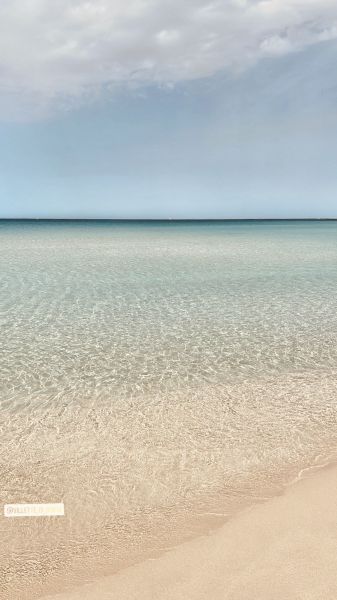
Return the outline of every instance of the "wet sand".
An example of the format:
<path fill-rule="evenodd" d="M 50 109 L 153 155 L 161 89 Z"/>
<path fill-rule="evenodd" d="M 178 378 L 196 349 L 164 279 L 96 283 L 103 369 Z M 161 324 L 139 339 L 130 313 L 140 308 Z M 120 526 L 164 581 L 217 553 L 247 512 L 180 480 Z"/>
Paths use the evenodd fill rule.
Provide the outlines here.
<path fill-rule="evenodd" d="M 158 558 L 147 561 L 66 593 L 44 596 L 44 600 L 236 600 L 335 600 L 337 596 L 337 467 L 334 465 L 309 474 L 288 488 L 284 494 L 243 511 L 216 532 L 174 548 Z"/>

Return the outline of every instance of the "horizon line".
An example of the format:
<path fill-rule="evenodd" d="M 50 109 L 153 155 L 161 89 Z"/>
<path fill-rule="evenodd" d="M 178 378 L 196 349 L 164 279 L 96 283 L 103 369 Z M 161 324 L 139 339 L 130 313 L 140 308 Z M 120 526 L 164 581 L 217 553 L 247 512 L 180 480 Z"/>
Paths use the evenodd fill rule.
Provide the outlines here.
<path fill-rule="evenodd" d="M 284 222 L 291 221 L 337 221 L 337 216 L 335 217 L 278 217 L 242 218 L 238 217 L 228 218 L 136 218 L 82 217 L 11 217 L 0 217 L 0 222 L 17 221 L 34 222 L 131 222 L 163 222 L 167 223 L 194 222 L 255 222 L 278 221 Z"/>

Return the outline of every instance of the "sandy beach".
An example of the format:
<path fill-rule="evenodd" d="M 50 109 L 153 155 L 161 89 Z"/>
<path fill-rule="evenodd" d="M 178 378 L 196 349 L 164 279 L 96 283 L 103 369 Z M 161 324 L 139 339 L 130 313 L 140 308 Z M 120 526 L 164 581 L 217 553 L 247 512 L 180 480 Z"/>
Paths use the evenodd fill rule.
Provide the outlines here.
<path fill-rule="evenodd" d="M 284 495 L 272 499 L 243 511 L 216 532 L 170 550 L 159 558 L 150 560 L 69 592 L 44 597 L 44 600 L 205 600 L 288 600 L 336 600 L 337 590 L 337 466 L 331 466 L 310 474 L 287 489 Z"/>

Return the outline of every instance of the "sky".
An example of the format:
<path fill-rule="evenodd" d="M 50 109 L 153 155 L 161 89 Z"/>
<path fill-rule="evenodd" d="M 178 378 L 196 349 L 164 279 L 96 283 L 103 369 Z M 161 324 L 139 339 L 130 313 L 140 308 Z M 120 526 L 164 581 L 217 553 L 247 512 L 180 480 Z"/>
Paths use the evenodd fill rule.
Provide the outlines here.
<path fill-rule="evenodd" d="M 57 0 L 2 0 L 0 6 L 0 217 L 67 218 L 246 218 L 337 217 L 337 0 L 220 0 L 212 2 L 191 0 Z"/>

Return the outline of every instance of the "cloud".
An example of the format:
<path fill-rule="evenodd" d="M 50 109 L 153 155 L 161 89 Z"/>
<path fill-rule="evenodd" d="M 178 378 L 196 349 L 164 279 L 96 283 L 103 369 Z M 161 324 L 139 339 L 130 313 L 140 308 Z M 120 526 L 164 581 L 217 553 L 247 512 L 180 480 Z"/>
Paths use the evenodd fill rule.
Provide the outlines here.
<path fill-rule="evenodd" d="M 212 1 L 186 0 L 57 0 L 2 0 L 0 7 L 0 116 L 28 118 L 45 115 L 55 110 L 68 110 L 92 99 L 104 89 L 124 85 L 139 86 L 153 84 L 170 87 L 176 83 L 211 76 L 222 70 L 240 71 L 247 68 L 265 56 L 273 57 L 301 50 L 307 46 L 337 37 L 337 0 L 216 0 Z"/>

